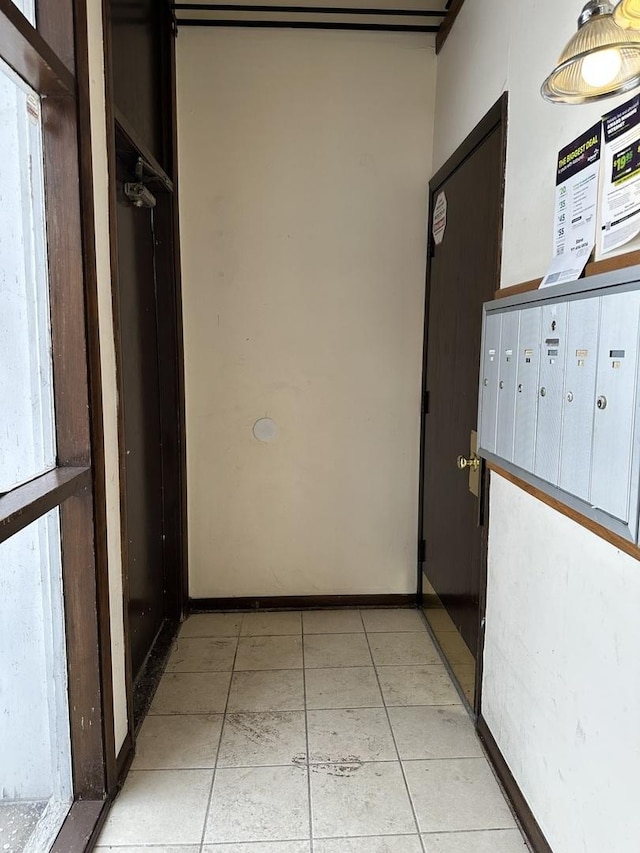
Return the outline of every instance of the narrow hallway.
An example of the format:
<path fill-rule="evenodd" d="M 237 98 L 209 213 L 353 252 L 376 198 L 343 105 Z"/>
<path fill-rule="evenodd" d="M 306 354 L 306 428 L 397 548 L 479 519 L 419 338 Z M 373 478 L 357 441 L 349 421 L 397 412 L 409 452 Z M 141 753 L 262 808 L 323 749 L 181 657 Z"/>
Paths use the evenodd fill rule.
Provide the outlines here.
<path fill-rule="evenodd" d="M 527 848 L 485 758 L 474 728 L 417 610 L 355 609 L 327 611 L 194 614 L 184 625 L 137 741 L 137 752 L 132 769 L 101 834 L 97 850 L 133 853 L 422 853 L 525 853 Z"/>

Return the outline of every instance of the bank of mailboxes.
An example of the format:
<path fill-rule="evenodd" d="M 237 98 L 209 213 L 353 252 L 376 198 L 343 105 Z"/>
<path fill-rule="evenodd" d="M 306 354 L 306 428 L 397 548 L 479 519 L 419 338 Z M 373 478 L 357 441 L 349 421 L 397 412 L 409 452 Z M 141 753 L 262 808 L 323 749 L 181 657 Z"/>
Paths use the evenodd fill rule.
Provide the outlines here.
<path fill-rule="evenodd" d="M 637 543 L 640 487 L 640 419 L 638 415 L 638 375 L 640 319 L 640 280 L 632 283 L 619 272 L 488 303 L 484 310 L 480 389 L 478 453 L 614 531 Z"/>

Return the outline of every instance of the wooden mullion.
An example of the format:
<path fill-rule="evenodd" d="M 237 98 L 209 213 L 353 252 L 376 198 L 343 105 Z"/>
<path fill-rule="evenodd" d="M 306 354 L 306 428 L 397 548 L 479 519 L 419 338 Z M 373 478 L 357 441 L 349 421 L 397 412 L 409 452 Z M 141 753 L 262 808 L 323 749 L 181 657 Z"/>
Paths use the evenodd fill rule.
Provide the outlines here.
<path fill-rule="evenodd" d="M 16 488 L 0 497 L 0 542 L 3 542 L 41 517 L 90 484 L 91 474 L 89 467 L 61 467 L 46 473 L 23 485 Z"/>
<path fill-rule="evenodd" d="M 86 338 L 81 209 L 79 195 L 79 176 L 76 102 L 45 99 L 42 103 L 50 293 L 57 451 L 59 465 L 89 465 L 91 460 Z"/>
<path fill-rule="evenodd" d="M 0 57 L 34 90 L 41 96 L 60 97 L 75 97 L 75 77 L 39 32 L 31 24 L 11 0 L 0 0 Z"/>
<path fill-rule="evenodd" d="M 111 677 L 111 673 L 103 673 L 101 663 L 97 583 L 95 567 L 93 528 L 94 519 L 92 489 L 88 486 L 84 492 L 69 499 L 61 507 L 60 515 L 68 682 L 68 691 L 72 752 L 72 767 L 74 798 L 84 800 L 98 800 L 106 797 L 106 775 L 104 741 L 102 679 Z"/>
<path fill-rule="evenodd" d="M 75 74 L 75 53 L 73 40 L 69 39 L 69 33 L 73 33 L 74 23 L 74 0 L 36 0 L 36 27 L 45 37 L 47 42 L 68 69 Z"/>

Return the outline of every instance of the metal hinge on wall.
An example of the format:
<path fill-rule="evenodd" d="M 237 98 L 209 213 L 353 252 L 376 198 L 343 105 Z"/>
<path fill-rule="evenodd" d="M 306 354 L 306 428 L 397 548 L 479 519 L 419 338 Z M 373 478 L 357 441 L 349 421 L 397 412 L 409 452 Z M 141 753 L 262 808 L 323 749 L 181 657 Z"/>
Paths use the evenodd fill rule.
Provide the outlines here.
<path fill-rule="evenodd" d="M 426 559 L 426 540 L 423 539 L 419 541 L 418 548 L 418 563 L 424 563 Z"/>

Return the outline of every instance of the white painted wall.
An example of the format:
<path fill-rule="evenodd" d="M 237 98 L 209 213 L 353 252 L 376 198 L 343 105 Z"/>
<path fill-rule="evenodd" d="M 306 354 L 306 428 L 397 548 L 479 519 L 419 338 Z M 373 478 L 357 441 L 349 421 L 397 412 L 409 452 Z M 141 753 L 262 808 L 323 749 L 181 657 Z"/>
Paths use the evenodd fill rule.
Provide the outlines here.
<path fill-rule="evenodd" d="M 117 415 L 118 400 L 111 292 L 111 274 L 109 232 L 108 173 L 105 101 L 105 82 L 101 0 L 90 0 L 87 5 L 89 44 L 89 58 L 94 205 L 100 337 L 106 489 L 111 641 L 112 645 L 112 668 L 114 703 L 114 731 L 116 753 L 121 748 L 127 733 L 127 718 L 122 571 Z"/>
<path fill-rule="evenodd" d="M 185 338 L 189 517 L 190 594 L 194 597 L 375 593 L 406 593 L 415 590 L 419 440 L 419 411 L 428 176 L 431 172 L 435 63 L 433 44 L 425 35 L 183 29 L 178 38 L 178 123 Z M 252 435 L 253 422 L 265 415 L 275 420 L 279 432 L 274 443 L 260 443 Z"/>
<path fill-rule="evenodd" d="M 640 568 L 637 562 L 495 475 L 492 480 L 483 713 L 509 765 L 555 853 L 631 853 L 638 848 L 640 813 L 637 807 L 636 757 L 639 753 L 640 639 Z M 435 167 L 442 164 L 506 88 L 510 95 L 502 286 L 542 276 L 551 254 L 555 156 L 561 146 L 599 119 L 600 107 L 562 107 L 545 104 L 538 89 L 574 28 L 582 3 L 551 0 L 467 0 L 438 62 L 435 150 Z"/>

